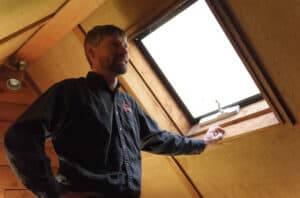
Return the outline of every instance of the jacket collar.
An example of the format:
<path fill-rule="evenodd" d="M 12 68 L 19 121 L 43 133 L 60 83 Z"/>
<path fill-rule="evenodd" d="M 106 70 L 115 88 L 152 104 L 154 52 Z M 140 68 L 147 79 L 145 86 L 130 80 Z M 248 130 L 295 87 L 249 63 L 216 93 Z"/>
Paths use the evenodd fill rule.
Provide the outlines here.
<path fill-rule="evenodd" d="M 107 84 L 107 83 L 102 75 L 92 71 L 88 72 L 88 73 L 86 77 L 88 82 L 88 84 L 94 91 L 94 89 L 96 90 L 100 88 L 101 90 L 101 88 L 106 90 L 110 92 L 112 92 L 109 88 Z M 117 85 L 114 91 L 113 92 L 117 91 L 118 89 L 121 85 L 121 84 L 118 80 Z"/>

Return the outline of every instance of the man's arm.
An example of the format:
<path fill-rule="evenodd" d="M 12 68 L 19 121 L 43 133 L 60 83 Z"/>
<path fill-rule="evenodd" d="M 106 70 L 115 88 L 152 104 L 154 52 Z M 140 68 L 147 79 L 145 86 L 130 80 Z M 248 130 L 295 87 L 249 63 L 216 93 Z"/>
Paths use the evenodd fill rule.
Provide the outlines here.
<path fill-rule="evenodd" d="M 40 97 L 25 111 L 7 131 L 4 138 L 4 144 L 6 155 L 11 166 L 17 175 L 22 181 L 23 184 L 39 197 L 53 198 L 57 198 L 61 192 L 60 185 L 55 179 L 52 173 L 49 158 L 46 156 L 44 147 L 46 138 L 53 132 L 59 129 L 58 125 L 63 120 L 67 110 L 66 100 L 64 100 L 64 91 L 63 86 L 55 85 Z"/>
<path fill-rule="evenodd" d="M 147 151 L 159 154 L 177 155 L 182 154 L 196 154 L 200 153 L 205 149 L 207 145 L 210 145 L 215 143 L 222 139 L 223 135 L 226 132 L 220 127 L 214 127 L 210 128 L 204 137 L 204 139 L 200 139 L 190 138 L 174 134 L 165 130 L 161 130 L 155 121 L 149 116 L 137 105 L 138 115 L 141 128 L 141 138 L 142 142 L 141 145 L 141 149 Z"/>

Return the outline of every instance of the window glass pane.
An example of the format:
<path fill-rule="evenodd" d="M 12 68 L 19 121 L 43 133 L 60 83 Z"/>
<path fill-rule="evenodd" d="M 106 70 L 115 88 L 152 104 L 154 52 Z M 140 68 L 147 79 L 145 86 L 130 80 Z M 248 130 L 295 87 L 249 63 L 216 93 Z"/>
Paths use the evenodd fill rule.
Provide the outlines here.
<path fill-rule="evenodd" d="M 149 34 L 141 40 L 144 45 L 186 106 L 191 113 L 193 117 L 198 117 L 212 111 L 217 110 L 216 99 L 220 102 L 223 107 L 260 93 L 258 89 L 220 26 L 205 2 L 206 1 L 197 1 L 175 17 Z"/>

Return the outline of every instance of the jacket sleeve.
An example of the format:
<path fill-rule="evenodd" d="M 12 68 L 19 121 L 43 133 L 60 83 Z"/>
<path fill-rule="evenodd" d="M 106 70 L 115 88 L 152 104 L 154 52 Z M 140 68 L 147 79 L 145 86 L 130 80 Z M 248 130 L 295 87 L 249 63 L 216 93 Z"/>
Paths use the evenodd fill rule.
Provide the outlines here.
<path fill-rule="evenodd" d="M 36 100 L 9 128 L 5 134 L 4 139 L 4 149 L 11 166 L 24 185 L 39 197 L 54 198 L 58 198 L 62 190 L 52 173 L 49 159 L 45 153 L 45 140 L 59 129 L 61 123 L 66 115 L 67 111 L 68 102 L 65 95 L 67 93 L 63 85 L 56 84 Z"/>
<path fill-rule="evenodd" d="M 174 134 L 170 132 L 160 129 L 157 123 L 149 116 L 137 105 L 138 118 L 140 126 L 141 148 L 142 150 L 147 151 L 158 154 L 176 155 L 187 154 L 199 154 L 205 149 L 206 145 L 202 139 L 194 139 Z"/>

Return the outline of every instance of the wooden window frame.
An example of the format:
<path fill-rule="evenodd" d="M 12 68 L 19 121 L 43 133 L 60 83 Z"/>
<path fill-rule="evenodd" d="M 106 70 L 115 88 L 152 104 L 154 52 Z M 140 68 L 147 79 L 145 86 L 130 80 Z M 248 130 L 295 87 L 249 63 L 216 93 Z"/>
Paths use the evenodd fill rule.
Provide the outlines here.
<path fill-rule="evenodd" d="M 294 117 L 289 110 L 286 105 L 271 79 L 268 75 L 264 70 L 258 56 L 255 52 L 250 43 L 247 39 L 245 35 L 241 30 L 235 18 L 230 11 L 225 2 L 216 0 L 205 0 L 210 8 L 218 21 L 222 27 L 225 33 L 240 57 L 246 68 L 259 89 L 263 97 L 266 101 L 270 107 L 271 111 L 273 112 L 280 124 L 287 124 L 292 125 L 296 123 Z"/>
<path fill-rule="evenodd" d="M 275 125 L 279 123 L 275 115 L 270 108 L 265 100 L 263 100 L 246 106 L 241 108 L 240 112 L 234 115 L 229 117 L 209 124 L 203 125 L 196 124 L 188 131 L 184 135 L 188 137 L 196 137 L 204 135 L 205 133 L 211 126 L 218 125 L 226 129 L 226 130 L 229 135 L 226 135 L 226 137 L 230 137 L 234 135 L 237 135 L 252 131 L 261 128 Z M 235 125 L 240 127 L 232 127 Z"/>
<path fill-rule="evenodd" d="M 241 108 L 241 112 L 234 116 L 205 126 L 194 125 L 190 122 L 191 129 L 186 132 L 181 131 L 183 135 L 191 137 L 203 135 L 210 125 L 218 124 L 229 130 L 230 136 L 233 136 L 274 125 L 283 125 L 281 124 L 291 125 L 295 124 L 295 120 L 282 99 L 282 98 L 267 74 L 262 68 L 257 56 L 249 43 L 237 24 L 229 10 L 224 3 L 216 0 L 205 0 L 223 29 L 226 35 L 235 49 L 245 66 L 254 81 L 259 89 L 265 101 L 255 103 Z M 165 15 L 160 17 L 161 18 L 145 29 L 150 29 L 157 26 L 160 21 L 166 19 L 174 9 L 178 9 L 183 3 L 175 5 L 172 10 L 171 8 Z M 136 45 L 136 43 L 131 43 L 134 47 L 133 53 L 134 55 L 138 54 L 139 58 L 143 56 Z M 143 67 L 151 67 L 149 63 L 145 64 L 148 60 L 143 60 Z M 181 122 L 180 120 L 173 119 L 173 120 L 180 128 Z M 172 111 L 165 109 L 172 120 Z M 153 81 L 160 81 L 161 85 L 163 82 L 157 77 Z M 179 107 L 174 105 L 173 108 L 182 111 Z M 151 88 L 155 94 L 156 87 Z M 155 96 L 161 101 L 159 94 Z M 141 72 L 141 76 L 148 75 Z M 172 100 L 177 102 L 176 97 Z M 131 40 L 135 39 L 132 35 Z M 152 67 L 152 72 L 155 73 L 155 72 Z M 265 106 L 261 104 L 265 102 Z"/>
<path fill-rule="evenodd" d="M 163 83 L 177 102 L 182 111 L 185 113 L 190 122 L 194 124 L 203 118 L 205 118 L 218 112 L 218 110 L 214 110 L 195 116 L 192 115 L 191 109 L 188 108 L 185 101 L 181 98 L 171 82 L 168 79 L 166 75 L 162 70 L 155 60 L 152 55 L 149 51 L 146 46 L 142 41 L 144 38 L 150 34 L 152 30 L 158 28 L 179 14 L 183 11 L 187 9 L 193 4 L 197 2 L 196 0 L 192 0 L 186 2 L 180 7 L 162 19 L 161 19 L 149 28 L 144 31 L 136 37 L 134 39 L 136 44 L 146 59 L 150 64 Z M 240 99 L 242 100 L 232 102 L 232 103 L 222 107 L 223 109 L 229 107 L 236 106 L 243 107 L 249 104 L 251 104 L 264 99 L 262 95 L 260 93 L 250 96 L 246 98 Z"/>

